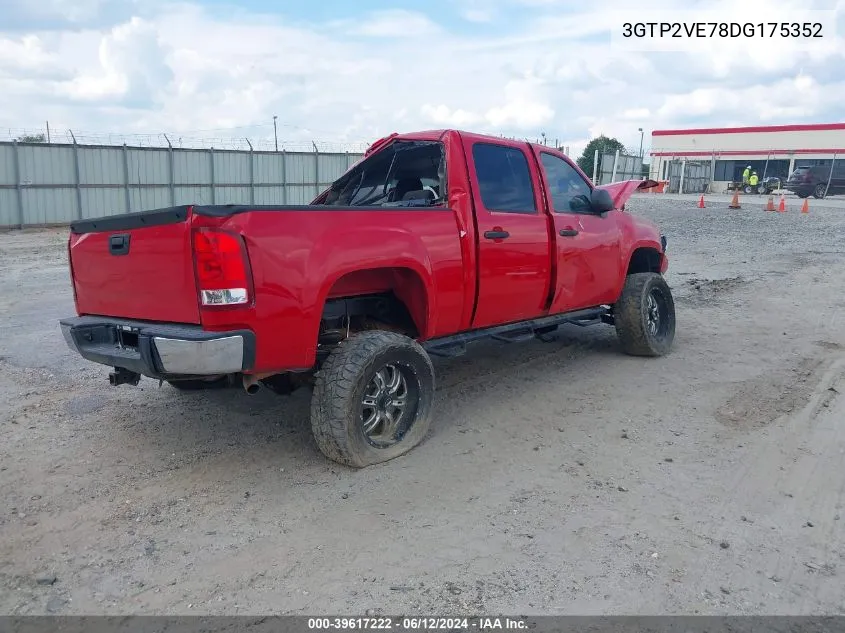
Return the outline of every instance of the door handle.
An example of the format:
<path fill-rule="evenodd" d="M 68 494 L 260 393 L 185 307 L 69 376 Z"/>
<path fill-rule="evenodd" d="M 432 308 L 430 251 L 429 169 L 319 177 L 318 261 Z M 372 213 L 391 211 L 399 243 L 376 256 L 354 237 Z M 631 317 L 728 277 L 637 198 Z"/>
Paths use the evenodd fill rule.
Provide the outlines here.
<path fill-rule="evenodd" d="M 559 231 L 559 235 L 562 236 L 567 237 L 574 236 L 578 235 L 579 231 L 575 229 L 569 228 L 567 229 L 563 229 Z"/>
<path fill-rule="evenodd" d="M 488 239 L 504 239 L 509 237 L 509 233 L 507 231 L 497 230 L 495 231 L 488 231 L 484 233 L 484 237 Z"/>

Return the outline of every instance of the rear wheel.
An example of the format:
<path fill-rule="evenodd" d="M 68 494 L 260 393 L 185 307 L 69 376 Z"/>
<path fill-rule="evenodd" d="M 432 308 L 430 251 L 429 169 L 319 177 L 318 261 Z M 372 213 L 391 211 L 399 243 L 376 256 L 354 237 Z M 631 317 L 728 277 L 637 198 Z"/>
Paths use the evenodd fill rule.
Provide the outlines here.
<path fill-rule="evenodd" d="M 823 183 L 819 183 L 814 189 L 812 194 L 815 198 L 820 199 L 824 198 L 827 192 L 827 186 Z"/>
<path fill-rule="evenodd" d="M 674 339 L 675 327 L 675 307 L 671 291 L 662 275 L 658 273 L 635 273 L 628 276 L 619 299 L 614 307 L 614 321 L 616 330 L 624 351 L 628 354 L 638 356 L 660 356 L 666 354 L 671 348 Z"/>
<path fill-rule="evenodd" d="M 433 366 L 426 352 L 413 339 L 395 332 L 370 330 L 356 333 L 340 343 L 326 360 L 317 375 L 311 406 L 311 424 L 317 446 L 328 458 L 345 465 L 359 468 L 393 459 L 409 451 L 423 439 L 429 429 L 435 382 Z"/>

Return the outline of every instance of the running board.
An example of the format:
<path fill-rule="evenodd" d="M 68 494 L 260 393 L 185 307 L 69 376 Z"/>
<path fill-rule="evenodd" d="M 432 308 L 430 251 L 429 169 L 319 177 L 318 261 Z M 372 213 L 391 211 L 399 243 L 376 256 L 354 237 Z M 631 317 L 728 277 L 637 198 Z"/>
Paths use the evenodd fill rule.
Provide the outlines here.
<path fill-rule="evenodd" d="M 585 327 L 601 323 L 608 323 L 611 318 L 608 306 L 599 307 L 508 324 L 463 332 L 454 335 L 423 341 L 422 346 L 429 354 L 444 357 L 456 357 L 464 354 L 468 343 L 488 338 L 503 342 L 525 342 L 537 337 L 549 341 L 548 334 L 561 325 L 570 324 Z"/>

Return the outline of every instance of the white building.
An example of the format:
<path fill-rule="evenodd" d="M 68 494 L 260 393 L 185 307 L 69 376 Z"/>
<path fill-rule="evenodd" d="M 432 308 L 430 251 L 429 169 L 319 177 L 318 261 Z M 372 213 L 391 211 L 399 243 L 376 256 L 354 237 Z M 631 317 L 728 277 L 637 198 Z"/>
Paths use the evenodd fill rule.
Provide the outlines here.
<path fill-rule="evenodd" d="M 724 192 L 729 182 L 741 180 L 743 170 L 750 165 L 760 177 L 771 176 L 787 177 L 796 167 L 818 165 L 832 166 L 832 160 L 845 161 L 845 123 L 667 130 L 652 131 L 650 178 L 657 180 L 669 180 L 670 164 L 675 163 L 674 173 L 678 173 L 677 164 L 682 163 L 685 172 L 696 163 L 710 163 L 709 173 L 713 175 L 709 191 Z"/>

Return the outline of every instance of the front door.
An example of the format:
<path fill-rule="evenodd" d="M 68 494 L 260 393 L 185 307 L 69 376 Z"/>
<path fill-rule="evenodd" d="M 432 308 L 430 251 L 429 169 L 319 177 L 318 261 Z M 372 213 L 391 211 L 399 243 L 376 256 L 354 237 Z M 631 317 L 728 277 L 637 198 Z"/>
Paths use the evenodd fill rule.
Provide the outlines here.
<path fill-rule="evenodd" d="M 621 283 L 621 233 L 617 217 L 620 211 L 614 210 L 602 216 L 592 212 L 589 203 L 593 187 L 564 157 L 538 147 L 536 151 L 548 197 L 554 225 L 555 248 L 557 260 L 554 298 L 549 312 L 553 314 L 613 303 Z"/>
<path fill-rule="evenodd" d="M 479 285 L 473 329 L 528 319 L 543 315 L 550 290 L 551 249 L 548 216 L 544 213 L 541 195 L 534 185 L 537 180 L 537 172 L 528 144 L 504 140 L 495 142 L 476 139 L 467 134 L 463 140 L 466 153 L 471 157 L 475 168 L 470 170 L 479 243 Z"/>

